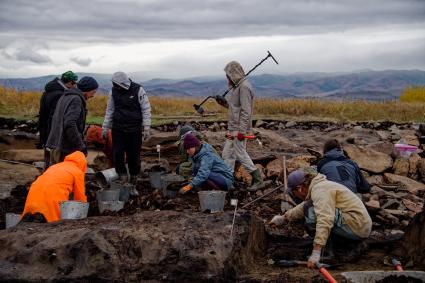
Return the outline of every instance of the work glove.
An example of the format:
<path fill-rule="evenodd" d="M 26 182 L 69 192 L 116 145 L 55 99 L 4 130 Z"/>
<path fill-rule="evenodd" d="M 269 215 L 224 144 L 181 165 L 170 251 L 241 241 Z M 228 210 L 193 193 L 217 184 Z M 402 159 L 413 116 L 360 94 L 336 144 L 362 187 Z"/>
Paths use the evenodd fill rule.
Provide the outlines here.
<path fill-rule="evenodd" d="M 313 269 L 315 268 L 320 261 L 321 254 L 321 250 L 313 250 L 311 255 L 308 260 L 307 265 L 308 268 Z"/>
<path fill-rule="evenodd" d="M 103 140 L 107 141 L 108 139 L 108 128 L 102 128 L 102 136 Z"/>
<path fill-rule="evenodd" d="M 179 190 L 179 194 L 184 194 L 188 192 L 193 188 L 192 185 L 189 184 L 183 187 Z"/>
<path fill-rule="evenodd" d="M 241 141 L 245 140 L 245 135 L 243 133 L 239 132 L 237 134 L 237 138 L 240 142 Z"/>
<path fill-rule="evenodd" d="M 145 126 L 143 132 L 142 136 L 142 140 L 145 141 L 149 140 L 151 136 L 150 130 L 150 126 Z"/>
<path fill-rule="evenodd" d="M 273 224 L 277 226 L 280 226 L 284 224 L 286 220 L 286 218 L 282 215 L 277 215 L 273 217 L 269 224 Z"/>

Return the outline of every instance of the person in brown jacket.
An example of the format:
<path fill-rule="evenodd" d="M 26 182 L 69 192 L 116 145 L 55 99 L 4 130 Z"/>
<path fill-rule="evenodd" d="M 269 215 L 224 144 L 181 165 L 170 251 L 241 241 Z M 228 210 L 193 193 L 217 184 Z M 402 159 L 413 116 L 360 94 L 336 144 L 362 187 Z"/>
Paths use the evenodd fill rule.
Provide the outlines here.
<path fill-rule="evenodd" d="M 277 215 L 271 220 L 271 224 L 280 225 L 289 222 L 299 220 L 304 218 L 308 226 L 315 230 L 315 234 L 312 253 L 308 261 L 308 268 L 314 268 L 320 260 L 322 248 L 326 245 L 330 232 L 349 240 L 360 240 L 368 237 L 372 228 L 372 221 L 362 201 L 351 191 L 346 187 L 338 183 L 327 180 L 325 175 L 309 172 L 306 170 L 297 170 L 288 175 L 288 189 L 295 195 L 304 201 L 295 207 L 289 210 L 283 215 Z"/>

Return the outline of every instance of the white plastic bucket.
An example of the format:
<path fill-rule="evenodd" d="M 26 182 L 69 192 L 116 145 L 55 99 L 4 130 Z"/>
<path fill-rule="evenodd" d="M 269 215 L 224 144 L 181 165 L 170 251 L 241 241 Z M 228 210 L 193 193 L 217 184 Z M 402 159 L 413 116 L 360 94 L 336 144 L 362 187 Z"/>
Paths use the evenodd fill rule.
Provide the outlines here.
<path fill-rule="evenodd" d="M 12 227 L 16 226 L 19 223 L 20 219 L 20 214 L 10 213 L 6 213 L 5 218 L 6 216 L 6 229 Z"/>
<path fill-rule="evenodd" d="M 89 203 L 87 202 L 75 201 L 62 201 L 64 202 L 60 202 L 60 218 L 63 219 L 82 219 L 87 217 L 88 212 L 89 208 Z"/>
<path fill-rule="evenodd" d="M 198 194 L 200 203 L 201 211 L 205 211 L 208 210 L 212 213 L 216 212 L 223 211 L 225 201 L 226 193 L 228 192 L 220 191 L 199 191 Z"/>

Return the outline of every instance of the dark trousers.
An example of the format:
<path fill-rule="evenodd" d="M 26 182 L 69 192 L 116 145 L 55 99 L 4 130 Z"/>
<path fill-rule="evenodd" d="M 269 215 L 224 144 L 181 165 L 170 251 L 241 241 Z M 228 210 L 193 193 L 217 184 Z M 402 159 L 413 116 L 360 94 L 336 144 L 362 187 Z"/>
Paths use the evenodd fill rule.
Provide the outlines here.
<path fill-rule="evenodd" d="M 205 182 L 201 184 L 201 188 L 204 190 L 225 190 L 227 191 L 229 189 L 226 182 L 225 178 L 220 174 L 213 172 L 211 172 L 208 178 Z"/>
<path fill-rule="evenodd" d="M 113 156 L 116 172 L 120 175 L 127 175 L 127 169 L 125 165 L 125 157 L 127 158 L 128 166 L 130 175 L 138 175 L 141 169 L 140 160 L 141 147 L 142 143 L 141 129 L 134 132 L 123 132 L 116 129 L 112 129 L 112 138 Z"/>
<path fill-rule="evenodd" d="M 33 214 L 29 213 L 27 213 L 22 217 L 21 222 L 28 222 L 43 223 L 47 223 L 47 221 L 43 214 L 36 212 L 38 213 Z"/>

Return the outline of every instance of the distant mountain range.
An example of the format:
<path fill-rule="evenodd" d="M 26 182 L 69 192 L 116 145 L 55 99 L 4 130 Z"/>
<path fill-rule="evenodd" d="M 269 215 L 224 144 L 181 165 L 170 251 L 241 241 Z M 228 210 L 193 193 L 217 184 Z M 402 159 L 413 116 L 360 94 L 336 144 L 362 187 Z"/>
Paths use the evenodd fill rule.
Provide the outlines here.
<path fill-rule="evenodd" d="M 425 71 L 417 70 L 396 70 L 376 71 L 366 70 L 350 73 L 339 74 L 331 73 L 303 73 L 287 75 L 273 75 L 267 74 L 250 76 L 249 79 L 255 88 L 257 96 L 279 98 L 301 98 L 312 97 L 334 99 L 351 99 L 384 100 L 397 99 L 405 88 L 409 86 L 425 86 Z M 199 77 L 182 80 L 157 79 L 141 82 L 150 95 L 159 96 L 186 97 L 203 97 L 223 93 L 226 89 L 226 79 L 218 77 Z M 46 83 L 55 76 L 42 76 L 44 77 L 0 79 L 0 85 L 21 90 L 33 90 L 42 91 Z M 106 93 L 111 89 L 110 74 L 82 74 L 78 76 L 90 75 L 96 78 L 100 85 L 99 92 Z M 133 75 L 134 79 L 137 80 L 137 75 Z"/>

